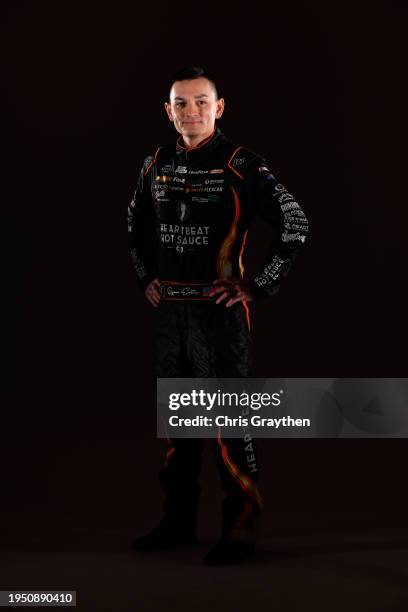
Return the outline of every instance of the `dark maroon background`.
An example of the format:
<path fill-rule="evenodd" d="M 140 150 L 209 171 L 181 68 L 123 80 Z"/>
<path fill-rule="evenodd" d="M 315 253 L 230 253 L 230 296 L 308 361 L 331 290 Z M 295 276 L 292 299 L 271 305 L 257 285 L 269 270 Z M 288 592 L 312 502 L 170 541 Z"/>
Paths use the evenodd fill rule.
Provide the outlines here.
<path fill-rule="evenodd" d="M 215 76 L 227 107 L 219 127 L 231 138 L 265 155 L 277 176 L 302 204 L 311 222 L 311 239 L 277 297 L 257 306 L 253 326 L 256 349 L 256 373 L 260 376 L 404 376 L 406 372 L 406 254 L 407 212 L 403 178 L 406 174 L 405 95 L 407 11 L 402 2 L 373 2 L 368 8 L 336 2 L 224 3 L 170 3 L 86 2 L 16 2 L 1 6 L 8 45 L 5 96 L 9 191 L 4 193 L 18 223 L 18 237 L 10 242 L 6 263 L 17 294 L 18 333 L 9 355 L 15 353 L 17 377 L 2 417 L 3 477 L 7 493 L 2 506 L 10 547 L 24 545 L 25 535 L 41 525 L 47 546 L 63 546 L 60 536 L 80 527 L 91 535 L 96 525 L 126 525 L 132 533 L 154 523 L 160 514 L 156 475 L 163 453 L 155 437 L 155 410 L 151 396 L 150 308 L 138 289 L 127 251 L 126 210 L 143 158 L 160 144 L 176 137 L 162 109 L 172 72 L 185 65 L 203 65 Z M 351 512 L 371 512 L 381 525 L 404 523 L 404 488 L 400 479 L 400 465 L 406 461 L 406 441 L 262 441 L 262 477 L 266 500 L 274 512 L 295 511 L 300 521 L 324 508 L 345 517 Z M 247 267 L 253 270 L 262 253 L 254 248 L 266 234 L 258 225 L 249 241 Z M 205 472 L 203 484 L 218 495 L 218 483 Z"/>

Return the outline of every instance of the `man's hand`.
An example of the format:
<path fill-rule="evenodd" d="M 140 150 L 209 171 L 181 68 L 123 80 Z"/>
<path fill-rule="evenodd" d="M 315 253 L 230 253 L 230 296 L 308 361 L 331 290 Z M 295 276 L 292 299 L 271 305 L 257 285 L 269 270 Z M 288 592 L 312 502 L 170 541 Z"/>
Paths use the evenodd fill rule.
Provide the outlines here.
<path fill-rule="evenodd" d="M 159 303 L 161 298 L 160 287 L 160 282 L 159 277 L 150 282 L 145 291 L 145 295 L 146 297 L 152 305 L 152 306 L 157 307 Z"/>
<path fill-rule="evenodd" d="M 227 308 L 240 301 L 254 301 L 249 286 L 242 279 L 230 278 L 222 278 L 214 281 L 214 288 L 207 294 L 212 297 L 219 295 L 218 299 L 216 301 L 217 305 L 227 298 L 229 298 L 225 305 Z"/>

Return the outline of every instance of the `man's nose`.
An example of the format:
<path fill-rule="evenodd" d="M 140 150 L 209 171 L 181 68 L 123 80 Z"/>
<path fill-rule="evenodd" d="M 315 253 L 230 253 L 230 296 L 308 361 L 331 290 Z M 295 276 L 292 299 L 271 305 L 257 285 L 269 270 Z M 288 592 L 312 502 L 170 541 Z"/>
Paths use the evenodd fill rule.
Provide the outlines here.
<path fill-rule="evenodd" d="M 199 114 L 199 106 L 194 102 L 188 102 L 185 109 L 186 113 L 187 116 L 190 117 L 198 116 Z"/>

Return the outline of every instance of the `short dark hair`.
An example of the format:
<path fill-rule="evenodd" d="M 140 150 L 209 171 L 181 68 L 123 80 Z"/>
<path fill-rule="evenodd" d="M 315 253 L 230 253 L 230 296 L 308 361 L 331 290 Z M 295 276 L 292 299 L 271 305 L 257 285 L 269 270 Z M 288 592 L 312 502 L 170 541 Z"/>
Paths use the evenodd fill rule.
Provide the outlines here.
<path fill-rule="evenodd" d="M 200 78 L 206 78 L 211 84 L 214 90 L 215 96 L 217 100 L 219 98 L 217 88 L 214 79 L 201 67 L 187 67 L 178 71 L 174 74 L 170 84 L 169 93 L 169 99 L 170 97 L 170 92 L 174 82 L 179 81 L 188 80 L 192 80 Z"/>

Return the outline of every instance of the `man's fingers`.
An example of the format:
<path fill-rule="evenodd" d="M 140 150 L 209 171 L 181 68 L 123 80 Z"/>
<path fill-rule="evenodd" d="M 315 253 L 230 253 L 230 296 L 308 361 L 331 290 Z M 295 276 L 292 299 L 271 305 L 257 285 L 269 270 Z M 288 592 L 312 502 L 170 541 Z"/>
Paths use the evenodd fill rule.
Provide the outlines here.
<path fill-rule="evenodd" d="M 229 299 L 225 306 L 228 307 L 229 307 L 236 303 L 245 299 L 245 295 L 243 293 L 239 293 L 234 297 Z"/>
<path fill-rule="evenodd" d="M 215 287 L 210 290 L 208 294 L 211 297 L 218 295 L 227 290 L 227 287 L 224 285 L 216 287 Z"/>
<path fill-rule="evenodd" d="M 216 304 L 218 304 L 224 300 L 225 298 L 229 296 L 229 293 L 228 292 L 224 292 L 216 301 Z"/>
<path fill-rule="evenodd" d="M 227 297 L 231 297 L 227 304 L 227 305 L 231 305 L 243 298 L 243 295 L 239 285 L 231 280 L 232 279 L 224 278 L 222 279 L 218 279 L 213 282 L 214 287 L 209 291 L 209 296 L 212 297 L 222 294 L 216 301 L 217 305 Z M 229 296 L 233 295 L 233 297 Z"/>
<path fill-rule="evenodd" d="M 160 300 L 160 298 L 155 295 L 154 295 L 150 293 L 150 294 L 147 295 L 147 297 L 149 301 L 153 306 L 157 306 Z"/>
<path fill-rule="evenodd" d="M 152 306 L 157 307 L 159 303 L 161 298 L 161 292 L 157 289 L 161 287 L 159 281 L 155 280 L 156 281 L 152 281 L 148 288 L 146 292 L 146 296 L 148 300 Z"/>
<path fill-rule="evenodd" d="M 161 289 L 160 278 L 155 278 L 157 279 L 152 280 L 145 291 L 145 295 L 152 306 L 157 307 L 161 298 L 161 294 L 160 289 Z"/>

